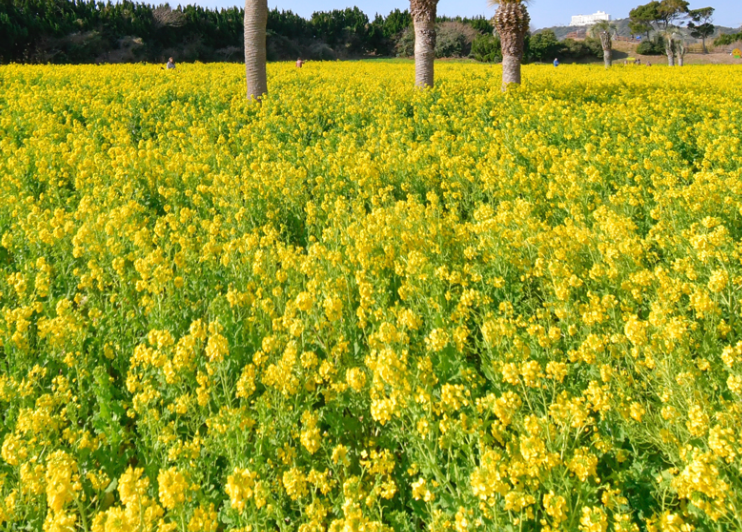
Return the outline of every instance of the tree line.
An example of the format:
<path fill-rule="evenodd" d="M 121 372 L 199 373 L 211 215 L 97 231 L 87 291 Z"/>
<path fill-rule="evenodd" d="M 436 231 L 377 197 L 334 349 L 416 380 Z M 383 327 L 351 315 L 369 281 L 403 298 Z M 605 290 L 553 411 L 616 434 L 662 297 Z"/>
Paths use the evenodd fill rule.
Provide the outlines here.
<path fill-rule="evenodd" d="M 172 8 L 167 4 L 157 6 L 126 0 L 118 3 L 82 0 L 5 0 L 0 3 L 0 62 L 80 63 L 107 62 L 160 61 L 171 55 L 186 61 L 244 61 L 244 8 L 210 9 L 192 5 Z M 411 32 L 412 18 L 408 10 L 395 9 L 386 16 L 378 14 L 372 19 L 355 6 L 349 9 L 315 12 L 308 20 L 290 11 L 268 10 L 266 20 L 267 60 L 277 60 L 301 57 L 312 59 L 350 58 L 368 55 L 393 56 L 408 51 L 398 43 Z M 492 35 L 493 24 L 484 18 L 438 17 L 435 22 L 450 33 L 448 48 L 439 50 L 440 56 L 470 55 L 472 42 L 481 35 Z"/>
<path fill-rule="evenodd" d="M 703 53 L 708 53 L 707 41 L 716 32 L 716 26 L 712 23 L 715 9 L 711 7 L 691 9 L 688 0 L 654 0 L 630 10 L 629 19 L 629 28 L 633 34 L 645 36 L 645 40 L 637 49 L 637 53 L 650 55 L 657 54 L 665 54 L 668 58 L 668 64 L 682 64 L 687 47 L 687 37 L 701 40 Z M 742 39 L 742 32 L 734 34 L 722 34 L 714 40 L 714 45 L 727 45 Z"/>
<path fill-rule="evenodd" d="M 5 0 L 0 3 L 0 63 L 39 63 L 158 62 L 172 56 L 181 61 L 244 61 L 244 8 L 210 9 L 192 5 L 172 8 L 167 4 L 157 6 L 125 0 L 118 3 L 81 0 Z M 377 14 L 372 19 L 356 7 L 340 10 L 316 12 L 308 19 L 286 10 L 269 9 L 266 15 L 266 60 L 306 59 L 327 60 L 375 56 L 379 57 L 414 56 L 415 34 L 410 10 L 395 9 L 385 16 Z M 434 57 L 468 57 L 485 62 L 498 62 L 502 60 L 501 38 L 494 30 L 494 20 L 483 17 L 464 18 L 435 16 L 436 41 L 433 50 Z M 551 61 L 556 55 L 566 60 L 579 60 L 602 56 L 600 43 L 597 39 L 559 41 L 549 31 L 525 36 L 523 58 L 525 62 Z"/>

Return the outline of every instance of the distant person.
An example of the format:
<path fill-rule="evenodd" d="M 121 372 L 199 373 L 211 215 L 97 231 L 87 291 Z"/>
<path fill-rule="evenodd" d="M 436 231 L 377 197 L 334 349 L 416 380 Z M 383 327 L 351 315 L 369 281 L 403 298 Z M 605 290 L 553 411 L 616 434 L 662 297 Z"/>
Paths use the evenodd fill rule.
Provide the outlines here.
<path fill-rule="evenodd" d="M 300 58 L 298 58 L 296 62 L 296 67 L 298 68 L 302 68 L 304 61 Z"/>
<path fill-rule="evenodd" d="M 553 62 L 554 67 L 558 67 L 559 66 L 559 62 L 557 58 L 555 58 Z"/>
<path fill-rule="evenodd" d="M 170 57 L 168 60 L 166 67 L 168 69 L 174 69 L 176 68 L 175 63 L 173 57 Z"/>

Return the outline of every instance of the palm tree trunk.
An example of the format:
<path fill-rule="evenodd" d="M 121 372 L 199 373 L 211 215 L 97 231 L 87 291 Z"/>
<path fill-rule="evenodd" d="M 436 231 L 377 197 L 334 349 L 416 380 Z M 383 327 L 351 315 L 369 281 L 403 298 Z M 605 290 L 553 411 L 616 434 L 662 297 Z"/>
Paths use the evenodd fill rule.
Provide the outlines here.
<path fill-rule="evenodd" d="M 502 63 L 502 91 L 505 92 L 509 84 L 521 84 L 521 57 L 512 55 L 504 55 Z"/>
<path fill-rule="evenodd" d="M 667 32 L 664 37 L 665 41 L 665 45 L 666 53 L 668 60 L 668 66 L 673 67 L 675 66 L 674 50 L 675 46 L 674 40 L 671 35 Z"/>
<path fill-rule="evenodd" d="M 678 58 L 678 66 L 681 67 L 684 65 L 684 59 L 682 55 L 679 55 Z"/>
<path fill-rule="evenodd" d="M 499 2 L 494 20 L 496 29 L 500 37 L 503 58 L 502 83 L 502 91 L 505 92 L 510 84 L 521 84 L 521 62 L 524 51 L 524 38 L 529 28 L 530 18 L 526 8 L 523 2 L 517 2 Z"/>
<path fill-rule="evenodd" d="M 244 28 L 245 62 L 247 86 L 247 98 L 259 101 L 267 91 L 266 56 L 266 30 L 268 9 L 267 8 L 267 0 L 245 0 Z"/>
<path fill-rule="evenodd" d="M 434 65 L 436 36 L 435 25 L 438 0 L 410 0 L 410 14 L 413 20 L 415 36 L 414 52 L 415 56 L 415 84 L 417 88 L 433 87 L 434 83 Z"/>
<path fill-rule="evenodd" d="M 603 50 L 604 63 L 606 70 L 612 66 L 612 36 L 610 28 L 607 28 L 600 32 L 600 39 Z"/>
<path fill-rule="evenodd" d="M 435 16 L 434 14 L 432 20 L 428 17 L 419 17 L 414 20 L 415 42 L 414 48 L 415 58 L 415 85 L 419 88 L 432 87 L 434 84 L 434 65 L 436 36 L 435 25 Z"/>

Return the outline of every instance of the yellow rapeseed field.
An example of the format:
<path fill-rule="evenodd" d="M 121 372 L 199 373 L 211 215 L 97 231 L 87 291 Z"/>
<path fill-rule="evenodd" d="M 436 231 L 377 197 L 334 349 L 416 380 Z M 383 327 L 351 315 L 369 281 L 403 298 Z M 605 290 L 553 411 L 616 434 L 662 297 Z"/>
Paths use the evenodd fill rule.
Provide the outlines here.
<path fill-rule="evenodd" d="M 739 531 L 742 527 L 742 71 L 737 67 L 524 67 L 524 87 L 501 94 L 499 66 L 439 64 L 434 90 L 414 91 L 411 63 L 270 64 L 270 94 L 262 106 L 246 102 L 241 65 L 181 65 L 173 72 L 154 66 L 0 66 L 0 530 L 114 532 L 651 531 Z"/>

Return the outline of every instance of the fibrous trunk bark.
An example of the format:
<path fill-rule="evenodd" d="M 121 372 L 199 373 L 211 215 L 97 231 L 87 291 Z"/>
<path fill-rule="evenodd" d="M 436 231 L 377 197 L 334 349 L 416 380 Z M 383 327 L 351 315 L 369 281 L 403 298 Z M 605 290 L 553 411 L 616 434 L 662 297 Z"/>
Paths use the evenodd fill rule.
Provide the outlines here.
<path fill-rule="evenodd" d="M 509 84 L 521 84 L 521 57 L 517 57 L 512 55 L 503 55 L 502 67 L 503 71 L 502 76 L 502 91 L 505 92 Z"/>
<path fill-rule="evenodd" d="M 612 66 L 612 37 L 610 33 L 606 31 L 603 31 L 600 36 L 603 50 L 604 63 L 606 70 Z"/>
<path fill-rule="evenodd" d="M 684 57 L 687 50 L 685 42 L 680 38 L 675 42 L 675 46 L 674 51 L 678 66 L 682 67 L 684 63 Z"/>
<path fill-rule="evenodd" d="M 665 43 L 666 53 L 668 60 L 668 66 L 673 67 L 675 66 L 674 47 L 674 39 L 670 36 L 665 36 Z"/>
<path fill-rule="evenodd" d="M 410 0 L 410 11 L 413 21 L 415 36 L 414 52 L 415 56 L 415 84 L 417 88 L 433 87 L 434 83 L 434 67 L 436 36 L 435 23 L 438 0 Z"/>
<path fill-rule="evenodd" d="M 499 4 L 495 17 L 495 26 L 501 40 L 503 60 L 502 89 L 504 93 L 510 84 L 521 84 L 521 65 L 524 49 L 524 38 L 530 23 L 530 18 L 524 4 L 517 2 L 507 2 Z"/>
<path fill-rule="evenodd" d="M 423 19 L 413 20 L 415 35 L 415 44 L 414 48 L 415 56 L 415 85 L 419 88 L 432 87 L 434 84 L 434 66 L 436 34 L 434 21 Z"/>
<path fill-rule="evenodd" d="M 266 53 L 266 31 L 268 10 L 267 5 L 267 0 L 245 0 L 244 28 L 245 62 L 248 99 L 260 100 L 267 92 Z"/>

